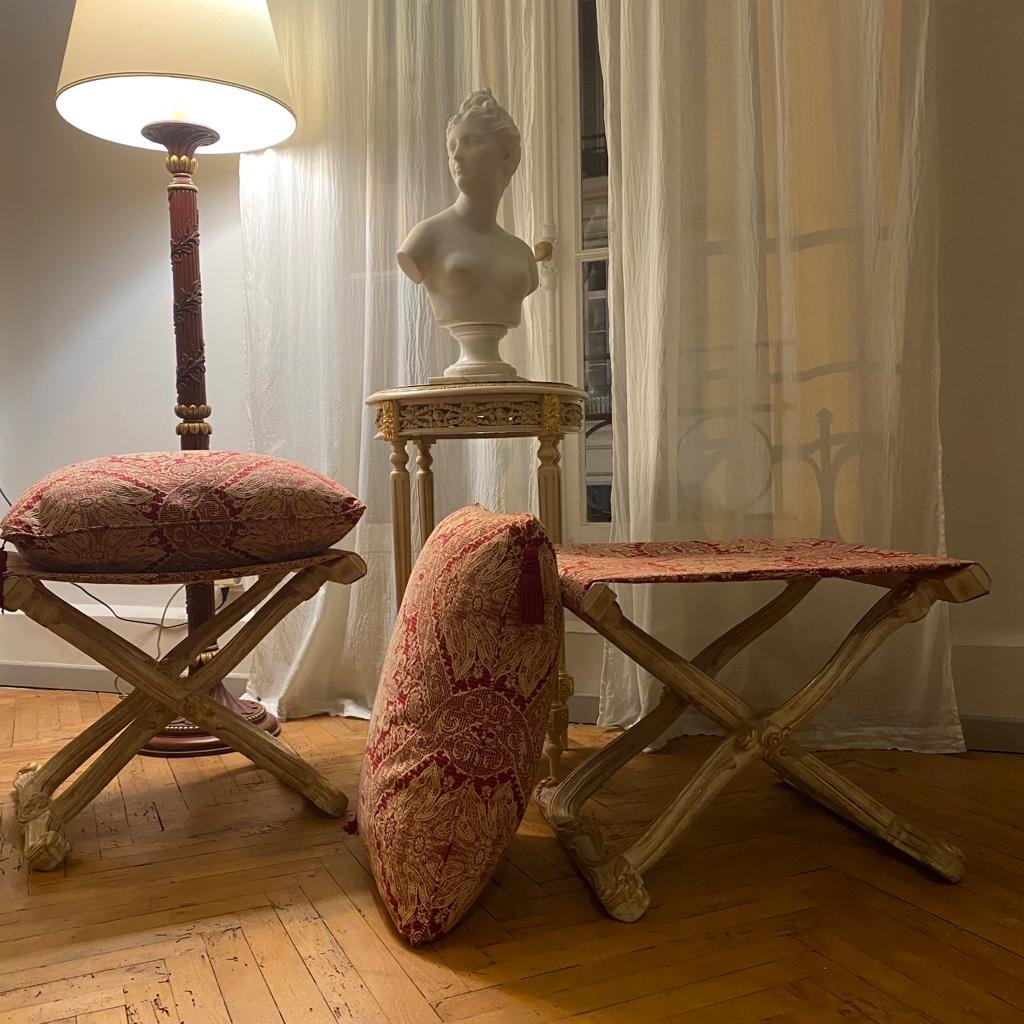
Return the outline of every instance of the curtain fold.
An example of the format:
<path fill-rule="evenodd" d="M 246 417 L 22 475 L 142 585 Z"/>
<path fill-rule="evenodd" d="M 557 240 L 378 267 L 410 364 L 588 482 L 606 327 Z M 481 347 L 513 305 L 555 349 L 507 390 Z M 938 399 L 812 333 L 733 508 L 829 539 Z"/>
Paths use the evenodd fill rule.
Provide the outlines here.
<path fill-rule="evenodd" d="M 365 397 L 385 387 L 423 382 L 451 362 L 457 351 L 449 336 L 435 324 L 425 294 L 400 274 L 394 259 L 399 245 L 412 225 L 452 203 L 457 193 L 447 171 L 445 122 L 471 90 L 487 85 L 516 120 L 523 138 L 523 161 L 506 194 L 500 216 L 502 226 L 531 242 L 541 236 L 550 181 L 544 70 L 549 66 L 549 12 L 543 0 L 371 0 L 364 2 L 270 0 L 271 13 L 300 124 L 294 139 L 273 150 L 240 158 L 248 414 L 252 447 L 310 465 L 348 486 L 368 504 L 362 523 L 342 544 L 361 552 L 370 567 L 367 577 L 352 587 L 330 587 L 289 617 L 256 651 L 248 693 L 285 718 L 324 712 L 362 714 L 370 707 L 394 617 L 388 446 L 377 440 Z M 475 500 L 502 509 L 533 508 L 532 454 L 527 445 L 448 440 L 434 449 L 438 515 Z M 524 375 L 550 380 L 554 359 L 539 292 L 524 304 L 523 325 L 507 337 L 502 350 Z"/>
<path fill-rule="evenodd" d="M 936 207 L 932 161 L 929 5 L 927 0 L 597 0 L 609 154 L 610 308 L 614 421 L 612 540 L 817 535 L 911 550 L 944 552 L 935 283 Z M 898 633 L 803 735 L 811 747 L 891 746 L 927 751 L 963 748 L 951 676 L 946 611 L 939 605 L 925 621 Z M 776 706 L 816 671 L 874 597 L 870 588 L 829 581 L 767 638 L 731 665 L 725 677 L 756 706 Z M 771 584 L 620 589 L 624 611 L 665 642 L 691 651 L 766 600 Z M 602 724 L 629 725 L 655 704 L 661 685 L 608 647 L 602 684 Z M 714 731 L 694 714 L 675 731 Z"/>

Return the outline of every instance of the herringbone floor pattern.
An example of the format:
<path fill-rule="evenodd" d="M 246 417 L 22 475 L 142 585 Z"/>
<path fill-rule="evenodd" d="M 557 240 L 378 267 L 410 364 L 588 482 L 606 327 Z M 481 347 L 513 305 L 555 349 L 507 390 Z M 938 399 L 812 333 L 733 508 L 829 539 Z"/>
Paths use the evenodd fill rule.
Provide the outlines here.
<path fill-rule="evenodd" d="M 432 948 L 413 953 L 391 932 L 365 869 L 361 844 L 239 756 L 176 761 L 138 758 L 78 820 L 66 871 L 26 875 L 9 795 L 0 798 L 0 1018 L 3 1024 L 254 1024 L 359 1022 L 505 1024 L 567 1020 L 593 1024 L 790 1022 L 794 1024 L 1024 1022 L 1024 758 L 993 755 L 936 756 L 846 751 L 826 758 L 871 791 L 961 845 L 969 857 L 969 874 L 959 886 L 944 885 L 879 849 L 755 769 L 740 777 L 650 878 L 652 909 L 637 925 L 618 924 L 602 916 L 537 813 L 532 809 L 480 905 L 453 934 Z M 0 777 L 6 781 L 26 761 L 44 759 L 117 698 L 98 694 L 0 689 Z M 622 836 L 635 832 L 709 750 L 712 740 L 691 739 L 639 759 L 593 807 Z M 360 722 L 319 718 L 286 724 L 284 738 L 354 795 L 364 730 Z M 571 760 L 586 756 L 606 738 L 602 729 L 578 727 Z"/>

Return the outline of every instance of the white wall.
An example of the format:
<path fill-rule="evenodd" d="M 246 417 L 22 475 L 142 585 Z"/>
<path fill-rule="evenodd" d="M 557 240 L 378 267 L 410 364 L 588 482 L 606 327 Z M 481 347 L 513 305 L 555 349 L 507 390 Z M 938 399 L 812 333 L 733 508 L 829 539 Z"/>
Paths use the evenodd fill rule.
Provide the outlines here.
<path fill-rule="evenodd" d="M 3 226 L 0 341 L 0 483 L 11 497 L 45 472 L 71 461 L 112 453 L 177 447 L 168 211 L 165 187 L 168 177 L 160 154 L 108 143 L 82 133 L 59 118 L 52 102 L 73 0 L 2 0 L 0 31 L 0 101 L 8 144 L 0 165 Z M 205 333 L 208 347 L 208 385 L 217 447 L 247 446 L 241 377 L 241 297 L 237 157 L 199 157 Z"/>
<path fill-rule="evenodd" d="M 947 0 L 936 4 L 939 154 L 941 194 L 939 287 L 943 377 L 941 417 L 949 551 L 984 562 L 993 577 L 993 592 L 983 600 L 951 610 L 957 695 L 963 714 L 1024 719 L 1024 367 L 1024 201 L 1021 195 L 1024 137 L 1020 125 L 1024 91 L 1024 5 L 1018 0 L 985 0 L 984 4 Z"/>
<path fill-rule="evenodd" d="M 82 133 L 59 118 L 52 103 L 74 0 L 0 0 L 0 121 L 6 130 L 0 175 L 0 485 L 12 500 L 39 476 L 64 464 L 105 454 L 176 448 L 175 371 L 166 174 L 161 154 L 108 143 Z M 236 156 L 199 158 L 205 334 L 214 446 L 248 448 L 242 375 L 240 227 Z M 161 607 L 166 599 L 155 587 L 126 592 L 95 589 L 121 606 L 132 599 Z M 7 681 L 1 665 L 14 651 L 14 616 L 0 621 L 0 682 Z M 43 638 L 40 633 L 18 634 L 18 651 L 33 659 Z M 66 645 L 50 660 L 74 660 Z"/>

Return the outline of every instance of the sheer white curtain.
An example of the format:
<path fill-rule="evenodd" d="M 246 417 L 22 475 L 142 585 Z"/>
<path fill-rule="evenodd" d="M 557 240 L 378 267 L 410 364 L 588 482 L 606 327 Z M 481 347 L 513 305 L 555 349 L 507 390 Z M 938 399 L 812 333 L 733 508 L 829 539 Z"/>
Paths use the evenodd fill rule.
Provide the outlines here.
<path fill-rule="evenodd" d="M 938 344 L 935 315 L 935 203 L 930 162 L 929 5 L 922 0 L 598 0 L 599 35 L 605 82 L 611 219 L 610 301 L 615 421 L 612 539 L 822 535 L 885 546 L 941 552 L 944 544 L 938 405 Z M 927 620 L 898 633 L 804 735 L 810 745 L 957 749 L 962 742 L 952 685 L 945 606 L 937 606 Z M 833 581 L 821 585 L 798 612 L 728 670 L 732 682 L 757 706 L 775 706 L 817 668 L 876 593 Z M 743 588 L 621 588 L 633 617 L 664 640 L 690 650 L 765 599 L 773 586 L 753 583 Z M 658 683 L 609 650 L 603 680 L 602 721 L 629 724 L 651 706 Z M 682 731 L 703 731 L 708 723 L 686 718 Z"/>
<path fill-rule="evenodd" d="M 397 270 L 394 253 L 412 225 L 447 206 L 457 194 L 447 172 L 445 121 L 472 89 L 488 85 L 518 123 L 523 139 L 523 162 L 503 201 L 502 225 L 531 242 L 541 236 L 549 188 L 546 96 L 539 83 L 546 74 L 549 13 L 543 0 L 359 0 L 271 0 L 270 8 L 301 125 L 295 138 L 279 149 L 242 157 L 240 171 L 243 234 L 247 394 L 253 447 L 308 464 L 346 485 L 368 504 L 361 526 L 342 543 L 365 556 L 370 573 L 352 588 L 331 587 L 291 617 L 258 649 L 248 690 L 277 713 L 293 717 L 321 712 L 358 713 L 370 707 L 394 615 L 387 445 L 378 440 L 364 398 L 383 387 L 423 382 L 454 359 L 454 343 L 434 323 L 425 296 Z M 449 441 L 435 448 L 439 514 L 475 500 L 503 509 L 530 508 L 531 454 L 525 445 Z M 506 338 L 504 351 L 526 376 L 548 377 L 551 357 L 539 293 L 526 301 L 523 327 Z"/>

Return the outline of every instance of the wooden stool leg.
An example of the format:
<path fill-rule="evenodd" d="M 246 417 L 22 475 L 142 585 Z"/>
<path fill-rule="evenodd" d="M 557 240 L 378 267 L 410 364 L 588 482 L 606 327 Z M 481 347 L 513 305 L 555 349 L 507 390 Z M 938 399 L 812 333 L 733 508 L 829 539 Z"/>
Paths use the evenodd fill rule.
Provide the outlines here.
<path fill-rule="evenodd" d="M 577 768 L 556 788 L 554 778 L 545 781 L 539 794 L 543 808 L 557 830 L 556 819 L 575 818 L 585 801 L 617 771 L 669 727 L 688 705 L 687 678 L 675 670 L 678 662 L 705 678 L 713 677 L 746 647 L 792 610 L 815 587 L 816 579 L 802 579 L 789 582 L 780 593 L 755 612 L 708 644 L 690 663 L 664 648 L 655 652 L 652 659 L 639 662 L 649 668 L 653 659 L 664 671 L 658 675 L 664 686 L 662 698 L 654 709 L 605 748 Z M 622 615 L 611 589 L 603 586 L 592 589 L 596 614 L 586 620 L 627 654 L 621 640 L 625 635 L 630 639 L 640 631 Z M 751 717 L 754 711 L 742 700 L 717 687 L 729 698 L 720 709 L 710 709 L 716 721 L 731 730 Z M 665 652 L 672 657 L 674 664 L 666 664 Z M 631 627 L 633 632 L 626 635 L 626 627 Z"/>
<path fill-rule="evenodd" d="M 641 750 L 659 737 L 686 709 L 688 702 L 667 686 L 657 706 L 642 719 L 577 768 L 559 785 L 555 779 L 545 780 L 538 792 L 538 802 L 543 814 L 593 890 L 611 915 L 623 921 L 636 920 L 647 908 L 648 898 L 642 879 L 626 858 L 608 853 L 599 830 L 593 824 L 581 819 L 580 812 L 587 799 Z"/>
<path fill-rule="evenodd" d="M 301 780 L 299 769 L 304 763 L 270 738 L 200 693 L 215 686 L 290 610 L 316 593 L 326 578 L 340 576 L 360 568 L 343 565 L 328 568 L 313 566 L 295 575 L 262 606 L 253 618 L 209 663 L 189 678 L 176 683 L 158 664 L 118 637 L 103 637 L 104 630 L 75 609 L 63 606 L 59 622 L 51 622 L 49 628 L 126 678 L 145 693 L 150 712 L 140 717 L 110 745 L 97 760 L 52 806 L 46 825 L 37 825 L 33 832 L 47 834 L 57 831 L 56 822 L 67 823 L 92 800 L 153 735 L 181 714 L 224 739 L 236 732 L 246 747 L 236 747 L 244 754 L 257 749 L 269 769 L 272 760 L 280 761 L 281 770 L 276 773 L 285 780 L 302 782 L 296 787 L 330 815 L 343 813 L 348 800 L 340 791 L 334 790 L 310 767 L 310 777 Z M 274 745 L 270 756 L 255 734 Z"/>
<path fill-rule="evenodd" d="M 655 821 L 626 852 L 627 858 L 641 874 L 653 867 L 665 854 L 680 835 L 731 780 L 738 773 L 762 755 L 762 748 L 756 734 L 750 730 L 741 730 L 724 739 Z"/>
<path fill-rule="evenodd" d="M 173 713 L 158 710 L 153 702 L 147 701 L 150 708 L 125 729 L 73 783 L 53 799 L 40 813 L 23 823 L 25 857 L 30 866 L 37 870 L 52 870 L 62 863 L 70 847 L 66 837 L 66 825 L 86 807 L 120 771 L 150 736 L 163 727 L 174 717 Z"/>
<path fill-rule="evenodd" d="M 622 922 L 635 922 L 646 910 L 650 900 L 642 877 L 667 851 L 682 833 L 735 775 L 760 756 L 761 749 L 754 735 L 747 731 L 740 731 L 725 739 L 651 826 L 624 852 L 608 855 L 597 829 L 577 820 L 573 831 L 567 827 L 559 832 L 559 837 L 608 913 Z"/>
<path fill-rule="evenodd" d="M 136 692 L 125 698 L 104 714 L 41 766 L 37 764 L 29 764 L 19 770 L 14 781 L 14 794 L 19 822 L 25 822 L 37 816 L 49 805 L 53 792 L 91 756 L 131 722 L 149 701 L 143 694 Z"/>
<path fill-rule="evenodd" d="M 26 864 L 33 870 L 48 871 L 58 868 L 63 862 L 70 851 L 70 842 L 67 838 L 63 821 L 49 810 L 45 810 L 37 816 L 23 825 L 23 847 Z"/>
<path fill-rule="evenodd" d="M 791 741 L 782 746 L 768 761 L 784 780 L 806 796 L 870 835 L 879 839 L 927 867 L 949 882 L 959 881 L 965 871 L 965 858 L 958 848 L 949 843 L 931 836 L 924 830 L 892 811 L 823 762 Z"/>
<path fill-rule="evenodd" d="M 665 687 L 661 700 L 651 712 L 588 761 L 576 768 L 560 785 L 543 786 L 537 795 L 542 812 L 610 915 L 622 921 L 636 921 L 646 909 L 649 899 L 641 877 L 733 775 L 757 755 L 760 750 L 744 732 L 742 741 L 734 736 L 726 740 L 664 813 L 627 852 L 610 855 L 597 826 L 580 818 L 584 802 L 641 750 L 659 737 L 688 707 L 687 676 L 679 670 L 695 672 L 702 682 L 702 693 L 726 695 L 720 706 L 709 709 L 720 714 L 719 723 L 733 729 L 753 714 L 751 708 L 713 682 L 712 677 L 748 645 L 783 618 L 812 591 L 815 579 L 790 581 L 781 592 L 754 613 L 707 645 L 690 664 L 661 646 L 643 664 L 661 678 Z M 642 648 L 637 627 L 623 617 L 610 589 L 593 591 L 594 626 L 623 650 L 620 640 L 626 636 L 636 651 Z M 641 633 L 643 640 L 654 640 Z"/>
<path fill-rule="evenodd" d="M 826 807 L 955 882 L 963 873 L 963 857 L 955 847 L 932 837 L 888 809 L 792 742 L 788 735 L 824 707 L 882 642 L 902 625 L 922 619 L 936 600 L 964 600 L 983 592 L 983 582 L 956 573 L 943 581 L 921 577 L 896 584 L 860 619 L 819 672 L 779 709 L 758 713 L 714 678 L 714 674 L 742 649 L 786 615 L 812 589 L 811 581 L 793 581 L 780 595 L 704 649 L 693 661 L 687 661 L 625 618 L 608 587 L 590 588 L 584 617 L 599 632 L 675 692 L 680 705 L 687 699 L 730 733 L 665 810 L 627 850 L 609 855 L 596 828 L 580 820 L 579 811 L 585 799 L 641 749 L 640 736 L 660 725 L 659 708 L 593 759 L 593 766 L 580 766 L 557 790 L 541 792 L 541 806 L 565 846 L 610 914 L 622 921 L 637 920 L 649 903 L 642 879 L 737 772 L 759 757 L 767 761 L 792 785 Z"/>
<path fill-rule="evenodd" d="M 222 680 L 294 606 L 314 595 L 325 582 L 351 583 L 365 574 L 365 563 L 355 554 L 339 552 L 336 559 L 308 567 L 295 575 L 261 606 L 248 624 L 201 669 L 186 679 L 177 679 L 199 646 L 217 637 L 259 603 L 283 578 L 283 573 L 262 579 L 246 596 L 205 623 L 194 637 L 187 638 L 159 663 L 33 581 L 18 580 L 4 592 L 17 599 L 19 609 L 134 685 L 136 691 L 69 743 L 42 768 L 31 766 L 16 779 L 20 818 L 23 822 L 26 858 L 33 869 L 55 869 L 65 858 L 69 848 L 64 827 L 91 802 L 151 737 L 181 713 L 221 736 L 235 738 L 235 747 L 297 789 L 329 814 L 339 815 L 347 808 L 347 799 L 318 772 L 280 744 L 203 694 Z M 108 744 L 93 764 L 55 798 L 53 791 L 104 744 Z"/>
<path fill-rule="evenodd" d="M 618 771 L 647 746 L 658 738 L 687 708 L 686 700 L 666 686 L 658 704 L 648 714 L 571 772 L 561 785 L 554 779 L 548 779 L 541 783 L 537 796 L 542 811 L 549 822 L 557 832 L 573 828 L 584 803 Z"/>
<path fill-rule="evenodd" d="M 185 713 L 189 719 L 226 742 L 259 766 L 265 768 L 331 816 L 341 816 L 347 810 L 348 800 L 344 793 L 332 786 L 322 774 L 289 750 L 277 739 L 251 725 L 208 697 L 197 697 L 186 702 Z"/>

